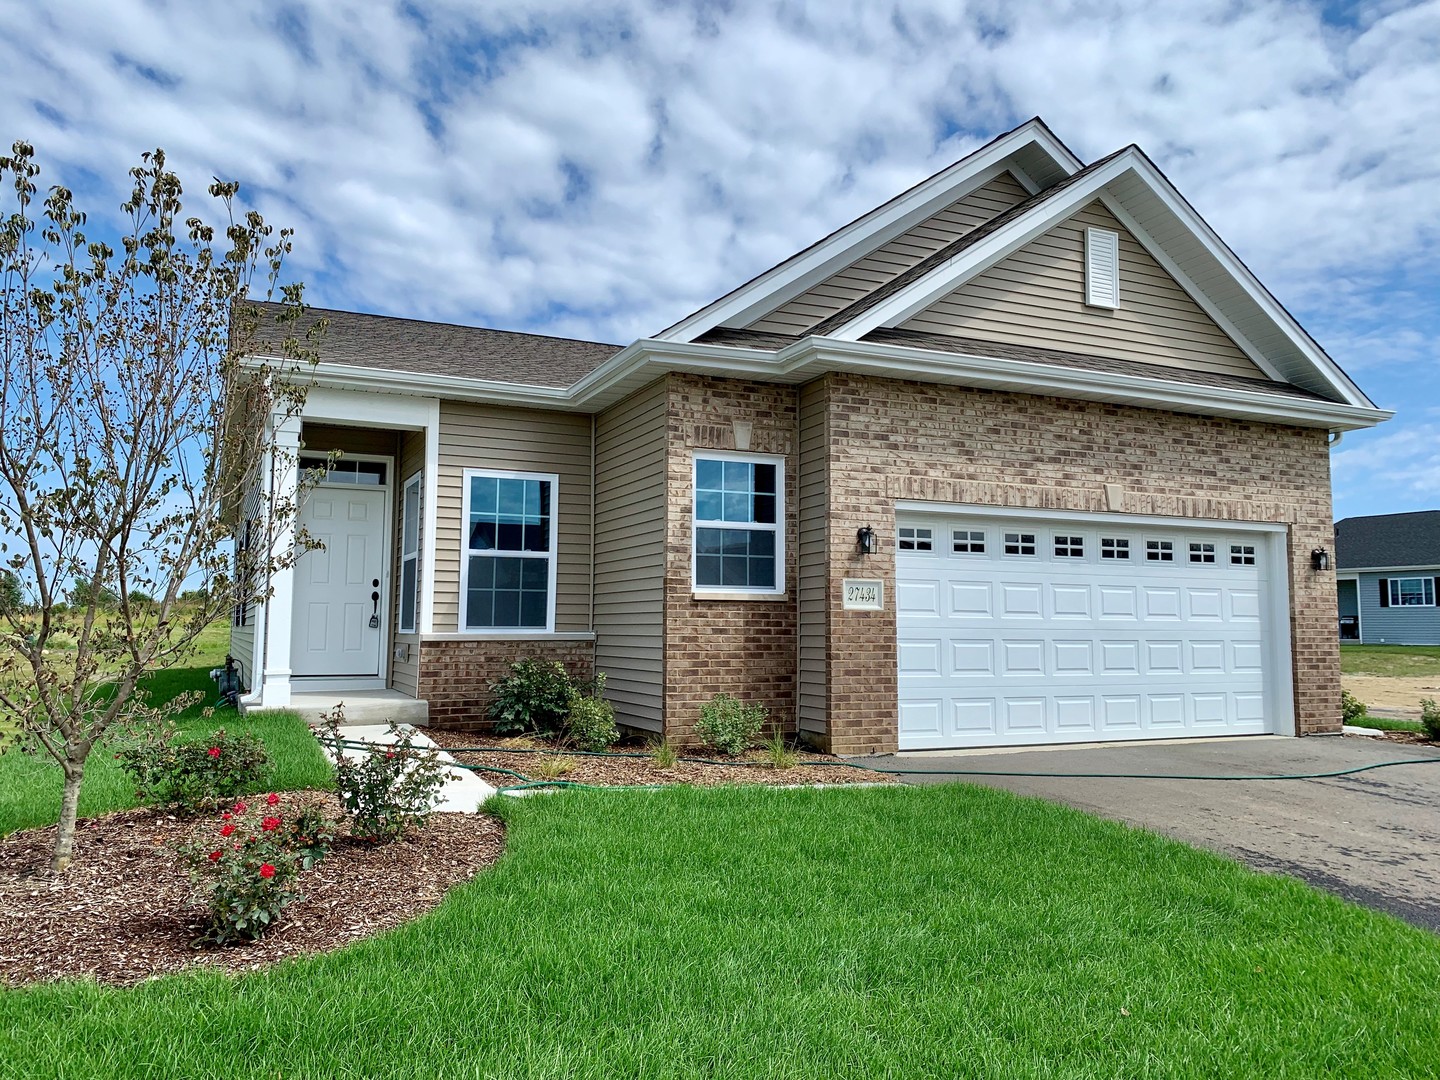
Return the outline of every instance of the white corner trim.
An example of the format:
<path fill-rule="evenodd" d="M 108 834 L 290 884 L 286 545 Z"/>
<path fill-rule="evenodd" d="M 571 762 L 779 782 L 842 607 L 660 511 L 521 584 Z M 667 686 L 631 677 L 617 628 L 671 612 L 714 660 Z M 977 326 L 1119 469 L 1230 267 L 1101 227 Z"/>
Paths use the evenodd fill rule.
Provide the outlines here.
<path fill-rule="evenodd" d="M 870 250 L 881 245 L 1007 170 L 1017 172 L 1017 179 L 1034 193 L 1035 182 L 1013 169 L 1007 159 L 1033 144 L 1049 156 L 1066 175 L 1079 171 L 1083 164 L 1037 120 L 1031 120 L 838 230 L 815 245 L 795 255 L 656 335 L 658 341 L 687 342 L 720 324 L 750 322 L 816 284 Z"/>
<path fill-rule="evenodd" d="M 420 616 L 418 630 L 422 635 L 433 631 L 436 591 L 436 562 L 439 509 L 438 490 L 439 482 L 440 420 L 440 403 L 438 398 L 430 398 L 427 403 L 424 430 L 423 526 L 422 551 L 422 588 Z"/>

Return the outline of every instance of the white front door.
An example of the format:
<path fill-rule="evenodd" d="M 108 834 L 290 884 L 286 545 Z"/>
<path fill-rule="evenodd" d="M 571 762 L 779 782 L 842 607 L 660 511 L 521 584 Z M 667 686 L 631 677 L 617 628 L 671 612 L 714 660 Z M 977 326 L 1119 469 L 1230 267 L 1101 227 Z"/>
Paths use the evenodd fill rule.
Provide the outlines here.
<path fill-rule="evenodd" d="M 308 497 L 298 518 L 310 535 L 325 546 L 302 554 L 295 567 L 294 630 L 292 637 L 292 675 L 335 678 L 379 677 L 386 615 L 384 573 L 386 554 L 386 490 L 349 488 L 338 486 L 318 486 Z"/>

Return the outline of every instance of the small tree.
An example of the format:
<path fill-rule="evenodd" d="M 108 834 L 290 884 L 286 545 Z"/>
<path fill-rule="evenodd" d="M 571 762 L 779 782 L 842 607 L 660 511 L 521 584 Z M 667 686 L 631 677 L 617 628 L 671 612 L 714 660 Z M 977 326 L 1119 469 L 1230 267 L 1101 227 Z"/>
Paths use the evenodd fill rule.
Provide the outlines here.
<path fill-rule="evenodd" d="M 34 148 L 17 142 L 9 156 L 0 156 L 0 179 L 14 204 L 0 219 L 0 556 L 25 602 L 0 605 L 0 716 L 60 764 L 65 779 L 52 870 L 61 873 L 72 859 L 78 798 L 89 752 L 115 726 L 162 718 L 190 705 L 194 695 L 159 704 L 147 700 L 143 676 L 189 655 L 199 632 L 237 604 L 253 602 L 275 569 L 294 558 L 294 549 L 275 543 L 295 514 L 295 499 L 269 499 L 255 471 L 272 448 L 272 418 L 294 417 L 304 400 L 303 364 L 314 352 L 296 332 L 303 309 L 301 284 L 280 285 L 281 262 L 291 249 L 291 230 L 274 231 L 254 210 L 235 217 L 236 184 L 217 181 L 208 189 L 224 222 L 218 227 L 182 214 L 182 186 L 160 150 L 145 154 L 131 175 L 119 252 L 85 234 L 86 219 L 65 187 L 55 185 L 38 208 Z M 233 574 L 226 547 L 243 505 L 251 537 L 245 574 Z M 267 355 L 283 358 L 283 373 L 249 359 L 265 326 Z M 270 304 L 264 309 L 246 299 L 257 277 Z M 61 632 L 74 649 L 50 648 Z"/>

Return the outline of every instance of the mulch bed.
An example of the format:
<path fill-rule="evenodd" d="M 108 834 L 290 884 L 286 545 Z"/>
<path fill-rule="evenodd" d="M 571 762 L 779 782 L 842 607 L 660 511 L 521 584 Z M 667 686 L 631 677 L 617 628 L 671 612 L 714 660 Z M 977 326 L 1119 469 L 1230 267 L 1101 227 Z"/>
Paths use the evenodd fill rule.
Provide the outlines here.
<path fill-rule="evenodd" d="M 0 984 L 16 985 L 60 978 L 92 977 L 106 984 L 126 985 L 188 967 L 205 965 L 234 972 L 252 971 L 294 956 L 329 951 L 407 922 L 438 904 L 447 890 L 494 863 L 504 850 L 504 830 L 498 819 L 485 815 L 433 814 L 427 827 L 390 844 L 368 844 L 341 837 L 327 857 L 298 879 L 303 898 L 286 907 L 272 930 L 256 942 L 221 947 L 191 945 L 204 925 L 205 909 L 193 899 L 187 873 L 174 854 L 172 847 L 212 820 L 179 817 L 145 807 L 80 822 L 75 862 L 58 881 L 47 874 L 55 827 L 16 832 L 0 840 Z M 289 816 L 308 806 L 323 805 L 330 817 L 340 816 L 335 796 L 306 791 L 282 796 L 281 809 Z"/>
<path fill-rule="evenodd" d="M 520 738 L 506 739 L 483 735 L 426 728 L 425 734 L 453 754 L 460 764 L 493 767 L 518 773 L 533 780 L 546 779 L 600 786 L 637 785 L 677 785 L 714 786 L 737 783 L 788 786 L 895 783 L 892 776 L 844 766 L 835 756 L 803 751 L 797 753 L 801 764 L 786 770 L 775 769 L 758 750 L 741 759 L 746 765 L 713 765 L 682 761 L 664 770 L 639 746 L 621 745 L 617 752 L 645 754 L 639 757 L 587 757 L 535 740 Z M 497 787 L 521 784 L 521 780 L 503 774 L 480 771 L 478 775 Z M 542 771 L 546 759 L 564 758 L 568 767 L 561 776 L 545 776 Z M 495 748 L 491 750 L 456 752 L 461 747 Z M 506 749 L 540 750 L 544 753 L 512 753 Z M 682 752 L 681 757 L 704 757 L 708 754 Z"/>

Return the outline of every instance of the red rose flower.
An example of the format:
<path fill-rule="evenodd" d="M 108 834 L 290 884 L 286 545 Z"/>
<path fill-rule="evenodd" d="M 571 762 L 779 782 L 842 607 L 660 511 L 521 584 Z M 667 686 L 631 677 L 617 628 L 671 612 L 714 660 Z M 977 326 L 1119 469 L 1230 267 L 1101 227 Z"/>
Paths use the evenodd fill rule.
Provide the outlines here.
<path fill-rule="evenodd" d="M 271 863 L 263 863 L 260 868 L 259 873 L 262 878 L 267 879 L 272 878 L 275 874 L 275 868 Z"/>
<path fill-rule="evenodd" d="M 233 811 L 237 814 L 244 814 L 247 809 L 246 803 L 237 801 L 233 807 Z"/>
<path fill-rule="evenodd" d="M 210 852 L 208 857 L 210 862 L 217 862 L 221 857 L 221 851 L 215 850 Z"/>
<path fill-rule="evenodd" d="M 275 831 L 281 824 L 281 818 L 273 816 L 267 816 L 262 821 L 262 831 Z"/>
<path fill-rule="evenodd" d="M 220 835 L 223 837 L 228 837 L 235 832 L 236 826 L 232 823 L 227 822 L 220 831 Z"/>
<path fill-rule="evenodd" d="M 227 821 L 231 820 L 232 814 L 228 812 L 223 812 L 220 816 L 222 820 Z"/>
<path fill-rule="evenodd" d="M 221 750 L 217 747 L 210 747 L 207 752 L 209 757 L 213 759 L 221 756 Z"/>
<path fill-rule="evenodd" d="M 392 759 L 396 756 L 394 751 L 387 751 L 385 755 L 386 759 Z"/>
<path fill-rule="evenodd" d="M 274 793 L 267 794 L 266 801 L 267 805 L 272 807 L 278 804 L 280 800 L 278 795 Z"/>

